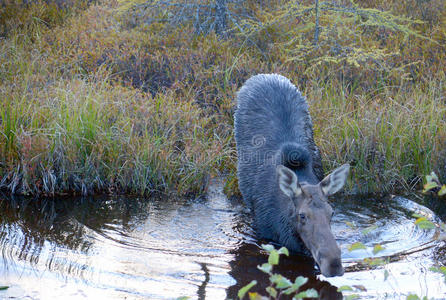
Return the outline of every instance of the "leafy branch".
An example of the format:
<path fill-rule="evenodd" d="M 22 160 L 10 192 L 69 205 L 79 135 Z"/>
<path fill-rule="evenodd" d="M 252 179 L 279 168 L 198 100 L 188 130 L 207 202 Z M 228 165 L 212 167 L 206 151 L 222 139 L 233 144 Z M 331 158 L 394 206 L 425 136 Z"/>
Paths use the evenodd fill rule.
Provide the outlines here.
<path fill-rule="evenodd" d="M 268 262 L 258 266 L 258 269 L 269 275 L 270 285 L 265 289 L 268 295 L 268 297 L 259 294 L 255 292 L 249 293 L 249 290 L 257 284 L 257 281 L 253 280 L 247 285 L 240 289 L 238 293 L 238 298 L 242 299 L 246 296 L 247 292 L 250 300 L 280 299 L 281 295 L 293 296 L 293 299 L 314 298 L 318 297 L 317 291 L 313 289 L 309 289 L 304 291 L 298 292 L 301 287 L 308 281 L 308 278 L 300 276 L 297 277 L 294 282 L 279 274 L 273 273 L 273 267 L 279 264 L 279 256 L 283 254 L 289 256 L 288 250 L 284 247 L 277 250 L 271 245 L 262 245 L 262 248 L 269 253 Z"/>
<path fill-rule="evenodd" d="M 435 172 L 431 172 L 431 174 L 425 176 L 426 182 L 426 183 L 423 188 L 423 193 L 433 192 L 440 196 L 440 197 L 446 195 L 446 184 L 441 184 L 439 179 Z"/>

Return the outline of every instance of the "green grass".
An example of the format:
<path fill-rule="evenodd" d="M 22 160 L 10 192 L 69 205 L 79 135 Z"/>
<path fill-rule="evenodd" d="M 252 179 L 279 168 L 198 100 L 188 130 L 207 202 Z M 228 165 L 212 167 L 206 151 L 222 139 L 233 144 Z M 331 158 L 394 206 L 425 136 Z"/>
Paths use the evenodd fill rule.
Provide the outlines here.
<path fill-rule="evenodd" d="M 170 191 L 181 194 L 202 191 L 211 176 L 227 176 L 227 194 L 238 193 L 236 175 L 236 152 L 232 134 L 236 92 L 247 78 L 260 72 L 277 72 L 289 77 L 307 97 L 314 123 L 316 141 L 320 148 L 327 171 L 345 162 L 354 164 L 349 190 L 353 192 L 390 192 L 419 189 L 421 177 L 432 170 L 445 177 L 446 103 L 445 90 L 444 55 L 434 46 L 402 50 L 412 54 L 418 49 L 422 67 L 412 70 L 417 80 L 403 80 L 392 75 L 378 77 L 376 71 L 345 66 L 329 65 L 311 66 L 305 71 L 305 63 L 285 63 L 284 52 L 259 53 L 259 49 L 235 35 L 224 40 L 215 35 L 193 36 L 193 30 L 186 25 L 162 34 L 165 24 L 155 23 L 149 26 L 130 27 L 115 14 L 116 6 L 100 4 L 74 11 L 57 9 L 42 5 L 14 6 L 21 13 L 11 14 L 8 6 L 0 11 L 4 19 L 0 44 L 0 187 L 11 192 L 27 194 L 149 193 Z M 444 37 L 445 23 L 439 21 L 432 27 L 440 42 Z M 414 48 L 428 43 L 418 41 Z"/>
<path fill-rule="evenodd" d="M 81 193 L 106 191 L 112 189 L 119 191 L 143 193 L 176 188 L 183 191 L 197 189 L 199 180 L 225 155 L 222 145 L 212 140 L 208 128 L 213 125 L 197 105 L 189 102 L 176 102 L 173 94 L 158 95 L 154 98 L 135 90 L 109 85 L 106 81 L 96 82 L 88 82 L 76 79 L 57 81 L 47 86 L 45 92 L 33 94 L 33 98 L 25 97 L 23 101 L 16 98 L 6 98 L 0 111 L 1 118 L 6 121 L 1 128 L 2 143 L 6 160 L 2 170 L 7 178 L 20 178 L 19 182 L 6 181 L 6 187 L 17 192 L 30 193 L 47 193 L 75 191 Z"/>
<path fill-rule="evenodd" d="M 320 146 L 326 166 L 332 168 L 344 160 L 350 162 L 354 165 L 353 185 L 358 192 L 392 191 L 405 189 L 410 190 L 417 188 L 423 174 L 427 174 L 433 169 L 441 168 L 445 158 L 443 150 L 446 133 L 446 122 L 444 118 L 446 111 L 443 95 L 444 87 L 441 82 L 433 80 L 428 82 L 425 90 L 420 86 L 414 86 L 409 89 L 405 87 L 387 87 L 369 94 L 360 94 L 356 92 L 349 92 L 342 86 L 335 89 L 331 86 L 317 85 L 306 92 L 311 105 L 310 109 L 316 124 L 316 141 Z"/>
<path fill-rule="evenodd" d="M 66 79 L 52 75 L 43 55 L 26 52 L 27 43 L 22 43 L 9 50 L 4 58 L 8 65 L 2 74 L 12 69 L 16 72 L 3 87 L 5 91 L 0 111 L 2 121 L 0 129 L 0 141 L 3 156 L 1 168 L 2 176 L 2 187 L 14 192 L 29 194 L 80 193 L 105 192 L 109 191 L 143 193 L 176 189 L 183 192 L 200 190 L 203 177 L 226 155 L 223 143 L 228 141 L 212 140 L 212 120 L 204 114 L 201 108 L 190 100 L 177 101 L 175 93 L 170 91 L 153 97 L 136 89 L 111 84 L 106 71 L 91 74 L 88 79 L 74 77 Z"/>

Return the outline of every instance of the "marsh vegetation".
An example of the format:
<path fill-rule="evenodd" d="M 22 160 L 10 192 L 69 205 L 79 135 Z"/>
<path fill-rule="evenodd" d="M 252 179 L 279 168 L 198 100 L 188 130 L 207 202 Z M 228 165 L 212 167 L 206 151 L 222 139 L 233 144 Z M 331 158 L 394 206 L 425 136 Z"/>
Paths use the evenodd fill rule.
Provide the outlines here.
<path fill-rule="evenodd" d="M 226 2 L 225 32 L 212 27 L 196 26 L 207 21 L 214 2 L 203 2 L 194 18 L 178 18 L 176 5 L 146 11 L 138 2 L 44 1 L 5 1 L 0 4 L 0 187 L 13 193 L 36 194 L 148 193 L 171 191 L 181 194 L 203 191 L 212 176 L 226 175 L 228 194 L 238 193 L 235 172 L 236 155 L 232 129 L 235 93 L 247 78 L 258 73 L 279 73 L 291 79 L 308 99 L 315 129 L 315 141 L 320 146 L 326 171 L 347 161 L 353 166 L 348 192 L 383 192 L 420 189 L 423 175 L 435 171 L 443 179 L 445 172 L 445 59 L 446 11 L 444 1 L 363 1 L 356 3 L 347 1 L 321 2 L 316 10 L 315 1 L 260 1 Z"/>

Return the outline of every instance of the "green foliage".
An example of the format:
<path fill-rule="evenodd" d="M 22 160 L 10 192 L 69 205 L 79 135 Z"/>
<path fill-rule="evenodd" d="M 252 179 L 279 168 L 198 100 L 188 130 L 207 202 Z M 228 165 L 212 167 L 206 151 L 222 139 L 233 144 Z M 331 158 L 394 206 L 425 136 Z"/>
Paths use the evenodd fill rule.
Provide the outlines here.
<path fill-rule="evenodd" d="M 372 225 L 368 227 L 363 230 L 362 229 L 362 234 L 365 235 L 366 235 L 378 228 L 379 227 L 375 224 Z"/>
<path fill-rule="evenodd" d="M 355 242 L 348 247 L 348 249 L 351 253 L 351 251 L 359 250 L 364 249 L 362 250 L 367 250 L 367 248 L 363 243 L 359 242 Z M 367 235 L 371 232 L 377 229 L 379 227 L 375 224 L 373 224 L 362 230 L 362 235 Z M 375 244 L 372 251 L 374 256 L 375 255 L 384 250 L 386 249 L 379 244 Z M 351 223 L 349 226 L 353 229 L 357 229 L 355 225 Z M 365 261 L 363 261 L 367 264 L 369 262 Z"/>
<path fill-rule="evenodd" d="M 0 286 L 0 291 L 2 290 L 6 290 L 10 287 L 8 286 Z"/>
<path fill-rule="evenodd" d="M 425 296 L 421 298 L 417 295 L 413 294 L 411 294 L 407 296 L 406 299 L 407 300 L 427 300 L 429 299 Z"/>
<path fill-rule="evenodd" d="M 271 245 L 262 245 L 262 248 L 268 252 L 269 254 L 268 261 L 268 265 L 272 266 L 280 264 L 279 263 L 279 255 L 283 254 L 287 256 L 289 256 L 289 254 L 288 250 L 284 247 L 280 248 L 279 250 L 275 250 L 273 246 Z"/>
<path fill-rule="evenodd" d="M 288 250 L 284 247 L 277 250 L 271 245 L 262 245 L 263 249 L 268 252 L 268 262 L 258 267 L 259 270 L 269 275 L 270 285 L 265 290 L 271 299 L 279 299 L 283 295 L 293 296 L 293 299 L 314 298 L 318 297 L 317 291 L 313 289 L 308 289 L 304 291 L 298 292 L 299 290 L 308 280 L 307 278 L 300 276 L 297 277 L 294 282 L 279 274 L 273 273 L 273 267 L 279 264 L 279 259 L 280 255 L 290 256 Z M 257 282 L 254 280 L 249 284 L 240 289 L 238 293 L 239 299 L 243 299 L 246 294 Z M 249 293 L 249 299 L 269 299 L 257 293 Z"/>
<path fill-rule="evenodd" d="M 389 262 L 385 259 L 381 258 L 365 258 L 363 261 L 364 264 L 369 266 L 370 267 L 377 267 L 386 265 Z"/>
<path fill-rule="evenodd" d="M 318 298 L 319 296 L 316 290 L 312 289 L 308 289 L 308 290 L 301 292 L 294 296 L 294 299 L 314 298 Z"/>
<path fill-rule="evenodd" d="M 445 278 L 444 279 L 446 284 L 446 268 L 445 266 L 441 266 L 439 267 L 432 267 L 428 270 L 435 272 L 437 272 L 443 274 Z"/>
<path fill-rule="evenodd" d="M 248 284 L 239 290 L 238 294 L 238 298 L 241 299 L 243 299 L 246 294 L 251 288 L 257 284 L 257 282 L 258 281 L 254 280 L 252 281 Z"/>
<path fill-rule="evenodd" d="M 439 179 L 435 172 L 431 172 L 431 174 L 425 176 L 425 180 L 426 182 L 423 187 L 423 193 L 427 193 L 430 191 L 435 191 L 437 195 L 441 197 L 442 196 L 446 195 L 446 184 L 441 184 Z"/>
<path fill-rule="evenodd" d="M 416 225 L 420 228 L 423 229 L 435 229 L 435 224 L 427 219 L 426 217 L 420 217 L 413 223 Z"/>
<path fill-rule="evenodd" d="M 353 288 L 351 286 L 345 285 L 344 286 L 340 286 L 337 290 L 338 292 L 349 291 L 353 291 Z"/>
<path fill-rule="evenodd" d="M 343 299 L 345 300 L 348 299 L 360 299 L 360 296 L 357 294 L 352 292 L 359 291 L 357 290 L 363 291 L 364 287 L 360 286 L 353 286 L 343 285 L 345 286 L 341 286 L 336 290 L 339 292 L 346 292 L 350 294 L 344 295 Z"/>
<path fill-rule="evenodd" d="M 373 249 L 373 254 L 375 255 L 384 250 L 385 250 L 384 246 L 383 248 L 382 245 L 378 244 L 376 244 Z"/>
<path fill-rule="evenodd" d="M 355 285 L 351 286 L 347 285 L 345 285 L 340 287 L 336 290 L 339 292 L 344 292 L 344 298 L 342 299 L 360 299 L 360 295 L 354 292 L 366 292 L 367 290 L 364 286 L 360 285 Z"/>
<path fill-rule="evenodd" d="M 426 217 L 420 214 L 414 213 L 412 216 L 416 218 L 417 218 L 414 223 L 416 225 L 421 229 L 427 230 L 431 229 L 434 229 L 438 227 L 443 230 L 444 224 L 442 223 L 437 225 Z"/>
<path fill-rule="evenodd" d="M 363 243 L 359 242 L 356 242 L 354 243 L 348 247 L 349 252 L 350 251 L 353 251 L 363 249 L 367 249 L 366 247 Z"/>

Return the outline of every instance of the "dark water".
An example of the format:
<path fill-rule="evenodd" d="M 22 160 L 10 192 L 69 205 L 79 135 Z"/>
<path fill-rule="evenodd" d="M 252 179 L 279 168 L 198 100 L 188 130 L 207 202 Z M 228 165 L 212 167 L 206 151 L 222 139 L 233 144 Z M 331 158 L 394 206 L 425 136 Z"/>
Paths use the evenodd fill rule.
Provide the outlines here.
<path fill-rule="evenodd" d="M 204 199 L 146 199 L 115 197 L 88 199 L 58 199 L 54 201 L 11 199 L 0 199 L 0 285 L 11 286 L 8 290 L 0 291 L 0 299 L 174 299 L 180 296 L 189 296 L 193 299 L 235 299 L 238 289 L 254 279 L 258 280 L 263 292 L 268 278 L 255 268 L 266 261 L 267 256 L 258 246 L 263 242 L 256 239 L 250 226 L 250 218 L 239 201 L 230 202 L 216 185 Z M 281 259 L 281 266 L 276 270 L 292 279 L 299 275 L 310 277 L 307 286 L 317 289 L 322 299 L 343 299 L 336 287 L 343 285 L 357 286 L 360 290 L 356 292 L 366 299 L 405 299 L 410 292 L 436 299 L 446 299 L 446 287 L 443 276 L 428 269 L 432 266 L 446 264 L 446 248 L 439 230 L 420 230 L 414 224 L 413 212 L 420 212 L 438 221 L 432 211 L 404 198 L 398 197 L 382 199 L 371 198 L 364 199 L 357 198 L 339 199 L 335 205 L 335 216 L 332 227 L 342 249 L 346 273 L 343 277 L 325 278 L 317 272 L 311 259 L 295 255 Z M 371 269 L 360 262 L 367 257 L 384 257 L 390 260 L 389 264 Z M 350 252 L 347 247 L 358 240 L 369 248 Z M 378 243 L 384 246 L 385 250 L 374 256 L 371 248 Z M 364 235 L 362 230 L 376 224 L 375 229 Z M 435 208 L 443 215 L 442 205 Z M 388 275 L 385 281 L 384 274 L 387 269 Z"/>

